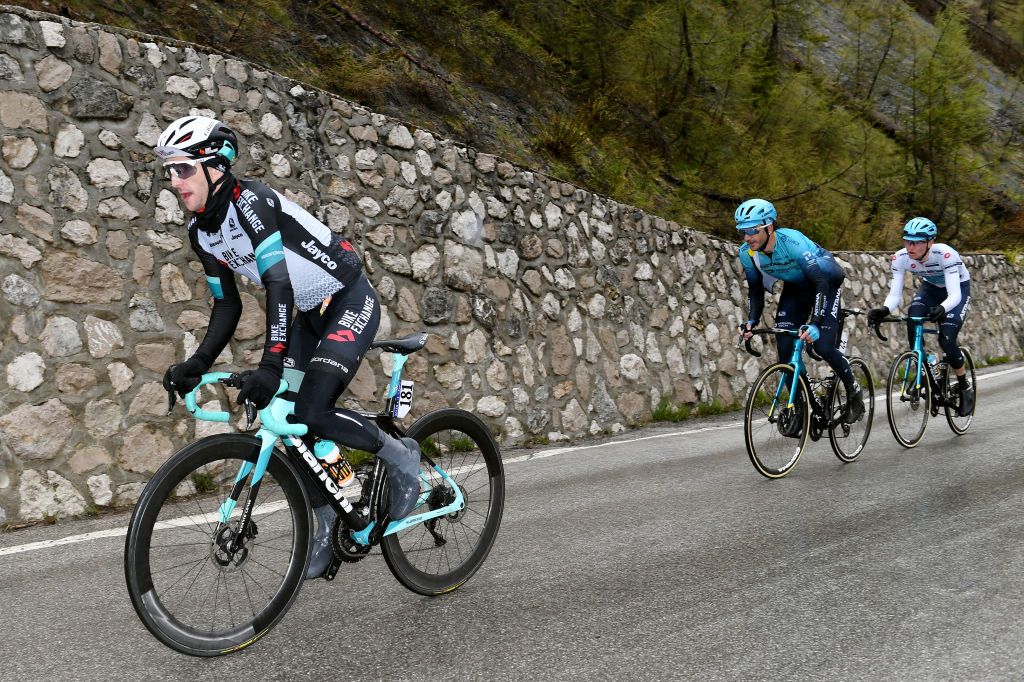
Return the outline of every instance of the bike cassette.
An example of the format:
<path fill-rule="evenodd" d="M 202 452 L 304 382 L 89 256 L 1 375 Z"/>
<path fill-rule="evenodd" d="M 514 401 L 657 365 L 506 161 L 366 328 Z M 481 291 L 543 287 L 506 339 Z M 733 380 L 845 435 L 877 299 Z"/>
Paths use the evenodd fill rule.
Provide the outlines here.
<path fill-rule="evenodd" d="M 350 529 L 340 514 L 335 521 L 332 533 L 332 545 L 334 556 L 342 562 L 353 563 L 357 562 L 366 556 L 372 548 L 368 545 L 362 545 L 354 541 L 351 536 Z"/>

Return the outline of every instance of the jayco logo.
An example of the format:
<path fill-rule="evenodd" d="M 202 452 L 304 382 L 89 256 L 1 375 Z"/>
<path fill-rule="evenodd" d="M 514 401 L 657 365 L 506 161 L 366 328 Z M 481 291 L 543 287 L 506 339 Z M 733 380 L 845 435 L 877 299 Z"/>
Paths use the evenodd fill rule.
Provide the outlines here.
<path fill-rule="evenodd" d="M 309 241 L 300 243 L 301 245 L 309 254 L 313 256 L 313 259 L 322 263 L 330 270 L 337 270 L 337 264 L 323 251 L 319 247 L 314 239 L 310 239 Z"/>

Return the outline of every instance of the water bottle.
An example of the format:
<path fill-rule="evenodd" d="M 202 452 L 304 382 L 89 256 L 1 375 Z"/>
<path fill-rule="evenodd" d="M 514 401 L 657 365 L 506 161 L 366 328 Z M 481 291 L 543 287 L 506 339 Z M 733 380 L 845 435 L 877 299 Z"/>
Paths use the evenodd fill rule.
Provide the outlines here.
<path fill-rule="evenodd" d="M 314 447 L 314 454 L 324 468 L 334 480 L 339 488 L 351 483 L 354 477 L 354 471 L 337 444 L 331 440 L 318 440 Z"/>
<path fill-rule="evenodd" d="M 841 336 L 839 347 L 839 352 L 844 355 L 846 354 L 847 350 L 847 346 L 849 333 L 847 328 L 844 326 Z"/>

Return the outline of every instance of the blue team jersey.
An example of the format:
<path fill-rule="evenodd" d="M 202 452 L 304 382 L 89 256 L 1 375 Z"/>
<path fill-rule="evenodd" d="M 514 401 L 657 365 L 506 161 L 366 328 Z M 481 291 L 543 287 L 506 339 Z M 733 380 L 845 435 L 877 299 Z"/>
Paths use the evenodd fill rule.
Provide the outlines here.
<path fill-rule="evenodd" d="M 770 254 L 753 251 L 745 244 L 741 245 L 739 257 L 749 283 L 761 282 L 765 289 L 770 290 L 775 281 L 781 280 L 787 282 L 800 283 L 818 279 L 812 269 L 816 268 L 828 279 L 842 278 L 844 273 L 830 252 L 796 230 L 788 228 L 778 228 L 775 232 L 776 241 L 774 251 Z"/>
<path fill-rule="evenodd" d="M 829 251 L 820 246 L 800 232 L 789 228 L 776 228 L 775 233 L 775 246 L 771 254 L 751 250 L 745 243 L 741 245 L 739 255 L 748 285 L 748 320 L 759 321 L 763 308 L 764 292 L 771 289 L 777 280 L 795 284 L 806 283 L 817 291 L 813 314 L 815 319 L 821 316 L 828 292 L 840 286 L 845 278 L 845 272 Z"/>

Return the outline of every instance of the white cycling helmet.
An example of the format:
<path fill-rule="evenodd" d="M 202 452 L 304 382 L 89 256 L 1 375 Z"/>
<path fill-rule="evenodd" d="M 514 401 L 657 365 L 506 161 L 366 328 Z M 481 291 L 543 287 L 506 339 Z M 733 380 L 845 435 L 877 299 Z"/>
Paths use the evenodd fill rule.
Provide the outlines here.
<path fill-rule="evenodd" d="M 185 156 L 191 158 L 202 158 L 207 157 L 230 166 L 237 157 L 237 137 L 233 131 L 216 119 L 200 116 L 187 116 L 175 120 L 160 134 L 154 153 L 163 160 L 179 156 Z"/>

